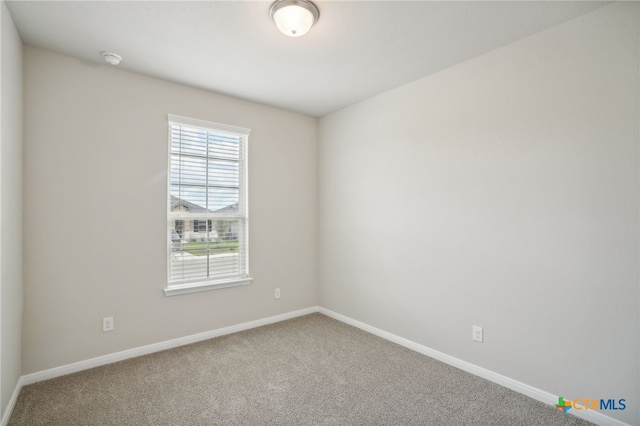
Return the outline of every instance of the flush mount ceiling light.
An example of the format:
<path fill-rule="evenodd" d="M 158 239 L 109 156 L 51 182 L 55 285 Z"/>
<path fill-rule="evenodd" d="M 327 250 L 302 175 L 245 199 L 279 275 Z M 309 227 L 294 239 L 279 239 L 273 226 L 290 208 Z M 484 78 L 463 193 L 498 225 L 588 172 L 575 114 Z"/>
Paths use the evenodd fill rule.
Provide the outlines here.
<path fill-rule="evenodd" d="M 117 65 L 122 61 L 122 57 L 121 56 L 114 53 L 107 52 L 103 52 L 103 56 L 106 62 L 112 65 Z"/>
<path fill-rule="evenodd" d="M 299 37 L 307 33 L 312 26 L 316 23 L 319 17 L 319 10 L 314 4 L 306 0 L 278 0 L 272 4 L 270 11 L 270 15 L 276 24 L 279 30 L 284 34 L 291 37 Z"/>

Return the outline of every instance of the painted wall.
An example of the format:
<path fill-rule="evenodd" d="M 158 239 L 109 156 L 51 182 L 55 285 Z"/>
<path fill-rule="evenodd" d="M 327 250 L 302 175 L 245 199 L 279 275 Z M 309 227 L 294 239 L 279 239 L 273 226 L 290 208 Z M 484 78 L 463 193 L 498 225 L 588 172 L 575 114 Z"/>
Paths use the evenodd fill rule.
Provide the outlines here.
<path fill-rule="evenodd" d="M 21 350 L 23 291 L 23 256 L 22 252 L 23 204 L 23 76 L 22 44 L 11 17 L 4 2 L 0 2 L 1 34 L 1 67 L 0 148 L 0 329 L 0 419 L 4 414 L 21 374 Z"/>
<path fill-rule="evenodd" d="M 322 118 L 319 127 L 319 236 L 320 306 L 565 398 L 626 398 L 627 410 L 605 414 L 636 425 L 639 420 L 639 173 L 639 87 L 638 2 L 611 5 L 526 39 Z M 485 327 L 485 343 L 471 341 L 472 324 Z"/>
<path fill-rule="evenodd" d="M 23 375 L 106 354 L 315 306 L 316 301 L 316 148 L 317 120 L 306 116 L 174 84 L 26 46 L 25 51 L 25 247 L 25 305 L 23 349 Z M 251 128 L 249 159 L 250 260 L 253 285 L 168 297 L 162 291 L 166 284 L 167 113 Z M 102 333 L 102 317 L 114 316 L 115 331 Z M 282 299 L 274 300 L 274 288 L 281 287 Z"/>

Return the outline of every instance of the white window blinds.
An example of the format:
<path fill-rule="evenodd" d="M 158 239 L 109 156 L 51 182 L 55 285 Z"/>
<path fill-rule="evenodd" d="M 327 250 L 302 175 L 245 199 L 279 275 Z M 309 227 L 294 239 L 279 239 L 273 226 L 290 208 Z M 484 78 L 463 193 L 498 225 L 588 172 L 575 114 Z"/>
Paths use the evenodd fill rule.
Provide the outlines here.
<path fill-rule="evenodd" d="M 247 157 L 247 144 L 250 130 L 173 115 L 169 115 L 169 144 L 170 150 L 168 220 L 168 289 L 200 287 L 223 287 L 248 283 L 250 279 L 248 273 Z"/>

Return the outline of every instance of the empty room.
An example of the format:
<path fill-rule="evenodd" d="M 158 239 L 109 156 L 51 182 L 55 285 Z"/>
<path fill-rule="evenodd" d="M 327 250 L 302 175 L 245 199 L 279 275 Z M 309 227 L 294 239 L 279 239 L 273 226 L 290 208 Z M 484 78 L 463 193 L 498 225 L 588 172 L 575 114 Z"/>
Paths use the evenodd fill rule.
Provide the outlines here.
<path fill-rule="evenodd" d="M 321 0 L 212 1 L 1 1 L 0 80 L 0 425 L 640 425 L 640 4 L 635 1 L 343 1 Z"/>

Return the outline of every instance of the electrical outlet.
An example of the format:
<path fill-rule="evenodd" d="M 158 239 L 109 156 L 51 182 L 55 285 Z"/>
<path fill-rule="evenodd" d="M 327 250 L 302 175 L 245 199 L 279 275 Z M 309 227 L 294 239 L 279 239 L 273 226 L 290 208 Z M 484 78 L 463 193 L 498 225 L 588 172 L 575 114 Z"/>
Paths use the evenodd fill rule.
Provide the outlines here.
<path fill-rule="evenodd" d="M 279 299 L 281 295 L 280 288 L 276 288 L 275 291 L 275 299 Z"/>
<path fill-rule="evenodd" d="M 481 343 L 483 342 L 483 328 L 478 326 L 473 325 L 472 332 L 472 339 Z"/>
<path fill-rule="evenodd" d="M 113 331 L 114 329 L 114 321 L 113 317 L 105 317 L 107 318 L 103 318 L 103 332 Z"/>

